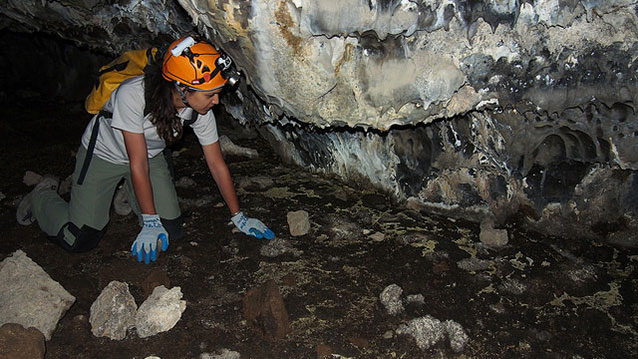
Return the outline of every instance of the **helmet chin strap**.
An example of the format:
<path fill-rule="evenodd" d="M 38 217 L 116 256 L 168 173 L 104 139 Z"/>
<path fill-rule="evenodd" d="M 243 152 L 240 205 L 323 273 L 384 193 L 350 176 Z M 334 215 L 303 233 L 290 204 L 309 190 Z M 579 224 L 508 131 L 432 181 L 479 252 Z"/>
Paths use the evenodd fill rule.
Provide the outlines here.
<path fill-rule="evenodd" d="M 188 107 L 192 109 L 193 113 L 197 113 L 200 114 L 199 111 L 198 111 L 191 107 L 186 97 L 186 93 L 180 88 L 177 82 L 174 83 L 174 84 L 180 96 L 182 101 L 186 107 Z"/>
<path fill-rule="evenodd" d="M 178 83 L 176 82 L 174 85 L 180 95 L 183 102 L 186 107 L 191 107 L 188 102 L 185 92 L 180 88 Z"/>

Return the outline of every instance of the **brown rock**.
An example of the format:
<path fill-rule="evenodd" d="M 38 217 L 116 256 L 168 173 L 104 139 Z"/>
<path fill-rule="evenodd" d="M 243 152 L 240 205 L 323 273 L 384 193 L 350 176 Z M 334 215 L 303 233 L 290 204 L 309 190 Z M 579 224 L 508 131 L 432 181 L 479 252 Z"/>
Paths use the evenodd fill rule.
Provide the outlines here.
<path fill-rule="evenodd" d="M 21 324 L 8 323 L 0 327 L 0 359 L 39 359 L 43 358 L 46 351 L 44 335 L 37 329 L 33 327 L 26 329 Z"/>
<path fill-rule="evenodd" d="M 448 262 L 444 261 L 439 262 L 433 264 L 433 271 L 435 274 L 439 274 L 450 271 L 449 270 L 449 266 Z"/>
<path fill-rule="evenodd" d="M 320 344 L 316 346 L 317 359 L 327 359 L 332 357 L 332 348 L 329 346 L 325 344 Z"/>
<path fill-rule="evenodd" d="M 279 340 L 284 338 L 290 331 L 287 311 L 283 299 L 277 286 L 273 280 L 270 280 L 260 287 L 252 289 L 245 294 L 243 301 L 243 313 L 248 325 L 257 331 L 265 338 L 269 340 Z"/>
<path fill-rule="evenodd" d="M 349 342 L 359 348 L 365 348 L 369 346 L 369 342 L 367 339 L 360 337 L 356 336 L 352 336 L 348 338 Z"/>
<path fill-rule="evenodd" d="M 296 284 L 297 280 L 294 274 L 290 273 L 289 273 L 282 277 L 282 283 L 287 286 L 293 286 Z"/>
<path fill-rule="evenodd" d="M 170 284 L 170 280 L 166 273 L 158 269 L 154 269 L 142 282 L 141 284 L 144 294 L 145 299 L 150 296 L 155 288 L 161 285 L 167 288 L 171 288 Z"/>

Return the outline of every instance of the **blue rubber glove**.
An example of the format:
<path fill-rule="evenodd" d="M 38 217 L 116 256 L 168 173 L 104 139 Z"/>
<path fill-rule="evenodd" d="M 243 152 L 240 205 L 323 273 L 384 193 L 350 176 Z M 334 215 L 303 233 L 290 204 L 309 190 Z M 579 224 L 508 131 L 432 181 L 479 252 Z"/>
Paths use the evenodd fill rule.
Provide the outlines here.
<path fill-rule="evenodd" d="M 259 220 L 252 218 L 246 217 L 243 212 L 240 211 L 231 218 L 232 221 L 239 230 L 248 235 L 253 236 L 259 238 L 271 239 L 275 237 L 275 234 L 266 226 Z"/>
<path fill-rule="evenodd" d="M 158 240 L 161 244 L 161 250 L 166 251 L 168 247 L 169 243 L 167 232 L 163 226 L 158 215 L 154 215 L 142 214 L 143 220 L 143 227 L 132 245 L 131 250 L 132 255 L 137 257 L 138 262 L 141 262 L 143 257 L 146 264 L 157 259 L 157 254 Z"/>

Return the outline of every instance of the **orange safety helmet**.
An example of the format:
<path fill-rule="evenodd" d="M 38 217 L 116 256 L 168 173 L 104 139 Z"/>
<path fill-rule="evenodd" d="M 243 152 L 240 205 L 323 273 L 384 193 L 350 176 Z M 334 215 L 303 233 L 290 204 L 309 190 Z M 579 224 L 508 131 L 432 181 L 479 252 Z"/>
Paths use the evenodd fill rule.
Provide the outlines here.
<path fill-rule="evenodd" d="M 179 85 L 184 85 L 194 90 L 201 91 L 211 91 L 219 88 L 223 86 L 228 82 L 232 87 L 239 79 L 239 74 L 235 71 L 231 69 L 232 61 L 227 55 L 210 44 L 205 42 L 196 42 L 191 36 L 181 38 L 171 43 L 165 55 L 162 67 L 162 74 L 165 79 L 170 81 L 174 81 Z"/>

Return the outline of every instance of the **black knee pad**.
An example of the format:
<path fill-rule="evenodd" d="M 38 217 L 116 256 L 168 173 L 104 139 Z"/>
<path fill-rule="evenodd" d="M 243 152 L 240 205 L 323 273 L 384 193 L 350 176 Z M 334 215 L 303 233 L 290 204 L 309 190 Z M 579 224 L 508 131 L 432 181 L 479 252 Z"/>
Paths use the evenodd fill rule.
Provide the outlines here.
<path fill-rule="evenodd" d="M 183 236 L 183 220 L 181 216 L 175 219 L 169 220 L 162 218 L 161 219 L 162 224 L 167 231 L 169 238 L 169 243 L 181 239 Z"/>
<path fill-rule="evenodd" d="M 74 223 L 69 222 L 60 230 L 56 238 L 56 243 L 58 244 L 66 250 L 70 252 L 74 252 L 79 253 L 88 251 L 96 247 L 104 234 L 104 229 L 100 230 L 84 225 L 79 229 Z M 69 245 L 64 239 L 64 231 L 66 227 L 74 235 L 75 239 L 74 245 Z"/>

